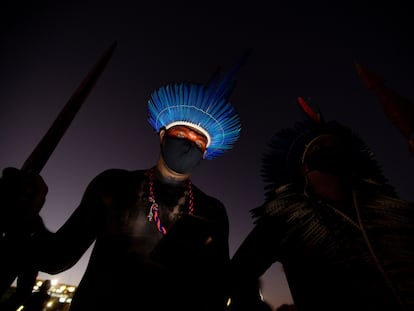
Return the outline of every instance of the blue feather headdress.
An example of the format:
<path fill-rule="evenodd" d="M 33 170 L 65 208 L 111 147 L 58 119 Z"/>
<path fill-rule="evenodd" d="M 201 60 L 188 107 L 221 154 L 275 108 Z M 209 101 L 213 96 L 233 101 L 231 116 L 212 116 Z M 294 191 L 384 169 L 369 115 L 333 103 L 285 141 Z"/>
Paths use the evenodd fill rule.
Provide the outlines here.
<path fill-rule="evenodd" d="M 217 78 L 218 73 L 215 74 L 209 84 L 205 86 L 201 84 L 183 83 L 169 84 L 160 88 L 152 93 L 148 102 L 149 118 L 148 120 L 152 127 L 158 132 L 163 128 L 168 129 L 176 125 L 183 125 L 195 128 L 206 136 L 208 141 L 206 152 L 204 158 L 210 160 L 221 155 L 226 151 L 231 149 L 238 138 L 241 130 L 241 124 L 239 116 L 232 105 L 228 100 L 228 98 L 235 84 L 234 77 L 242 62 L 240 62 L 219 82 Z"/>

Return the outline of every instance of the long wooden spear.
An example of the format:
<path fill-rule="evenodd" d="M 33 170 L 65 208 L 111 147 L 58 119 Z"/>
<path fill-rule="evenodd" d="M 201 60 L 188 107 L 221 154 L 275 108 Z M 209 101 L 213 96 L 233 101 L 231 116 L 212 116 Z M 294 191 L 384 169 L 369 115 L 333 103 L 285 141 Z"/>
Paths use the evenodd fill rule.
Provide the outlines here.
<path fill-rule="evenodd" d="M 81 83 L 70 98 L 49 129 L 24 163 L 21 169 L 25 171 L 28 171 L 39 174 L 53 152 L 77 113 L 108 63 L 116 47 L 116 41 L 106 50 Z"/>
<path fill-rule="evenodd" d="M 108 63 L 116 47 L 116 41 L 106 50 L 75 91 L 41 140 L 23 164 L 21 170 L 32 173 L 39 174 L 45 165 L 74 118 Z M 22 267 L 0 266 L 1 270 L 0 287 L 0 297 L 11 284 L 17 276 L 17 287 L 14 299 L 12 303 L 17 303 L 17 307 L 31 292 L 32 287 L 39 272 L 35 268 L 29 267 Z M 19 256 L 20 252 L 15 252 L 15 249 L 7 251 L 7 247 L 10 247 L 10 243 L 5 242 L 1 244 L 2 256 Z M 20 260 L 18 257 L 5 262 L 16 264 Z M 20 247 L 22 246 L 17 239 L 16 243 L 11 243 L 12 247 Z"/>

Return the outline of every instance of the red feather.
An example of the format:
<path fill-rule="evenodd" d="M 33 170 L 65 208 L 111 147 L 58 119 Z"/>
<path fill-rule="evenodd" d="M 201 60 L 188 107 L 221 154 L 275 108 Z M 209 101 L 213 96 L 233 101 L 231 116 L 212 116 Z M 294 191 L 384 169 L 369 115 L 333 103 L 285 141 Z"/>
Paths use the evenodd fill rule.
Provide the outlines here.
<path fill-rule="evenodd" d="M 308 116 L 313 120 L 318 123 L 322 122 L 321 121 L 320 115 L 316 113 L 303 98 L 299 96 L 297 99 L 298 104 L 300 105 L 302 109 L 306 114 Z"/>
<path fill-rule="evenodd" d="M 384 85 L 383 80 L 384 80 L 380 75 L 365 68 L 361 64 L 356 64 L 357 72 L 366 88 L 374 92 L 378 98 L 384 112 L 386 116 L 392 123 L 408 141 L 410 151 L 414 156 L 414 105 L 406 98 L 402 96 L 392 89 Z"/>

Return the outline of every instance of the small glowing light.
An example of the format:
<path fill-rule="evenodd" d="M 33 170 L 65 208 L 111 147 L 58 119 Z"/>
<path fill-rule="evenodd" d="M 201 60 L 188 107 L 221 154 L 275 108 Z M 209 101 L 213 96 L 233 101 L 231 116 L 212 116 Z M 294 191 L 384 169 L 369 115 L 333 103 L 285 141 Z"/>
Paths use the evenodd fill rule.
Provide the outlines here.
<path fill-rule="evenodd" d="M 260 290 L 259 292 L 260 298 L 263 302 L 264 301 L 264 297 L 262 291 Z"/>
<path fill-rule="evenodd" d="M 60 297 L 59 300 L 59 302 L 64 303 L 66 301 L 66 297 Z"/>
<path fill-rule="evenodd" d="M 39 280 L 39 281 L 36 282 L 36 285 L 40 287 L 43 283 L 43 282 Z"/>
<path fill-rule="evenodd" d="M 18 311 L 19 311 L 23 310 L 24 306 L 22 305 L 17 309 L 15 310 Z"/>
<path fill-rule="evenodd" d="M 66 303 L 71 303 L 72 302 L 72 298 L 67 298 L 66 301 Z"/>
<path fill-rule="evenodd" d="M 53 301 L 49 301 L 46 306 L 48 308 L 49 308 L 53 305 Z"/>
<path fill-rule="evenodd" d="M 73 286 L 71 286 L 66 289 L 70 292 L 74 292 L 75 291 L 75 287 Z"/>
<path fill-rule="evenodd" d="M 51 279 L 51 284 L 52 286 L 56 286 L 58 283 L 58 279 L 53 279 L 52 281 Z"/>
<path fill-rule="evenodd" d="M 227 302 L 226 306 L 227 305 L 228 308 L 231 304 L 231 298 L 228 298 Z"/>

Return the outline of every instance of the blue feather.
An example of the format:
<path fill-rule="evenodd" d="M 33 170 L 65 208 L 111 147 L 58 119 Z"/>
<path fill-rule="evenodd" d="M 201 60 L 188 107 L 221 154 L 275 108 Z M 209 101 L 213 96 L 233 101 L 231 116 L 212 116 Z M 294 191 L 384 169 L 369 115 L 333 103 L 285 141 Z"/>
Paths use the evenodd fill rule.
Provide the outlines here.
<path fill-rule="evenodd" d="M 224 77 L 221 81 L 218 81 L 218 71 L 214 75 L 207 86 L 199 84 L 185 83 L 169 84 L 162 87 L 152 93 L 148 101 L 149 123 L 157 132 L 175 122 L 186 122 L 200 127 L 208 133 L 211 140 L 205 155 L 205 159 L 212 159 L 223 154 L 227 150 L 231 149 L 239 137 L 241 130 L 241 125 L 240 118 L 235 109 L 228 99 L 235 85 L 234 76 L 245 61 L 247 57 L 247 52 L 243 57 Z"/>

